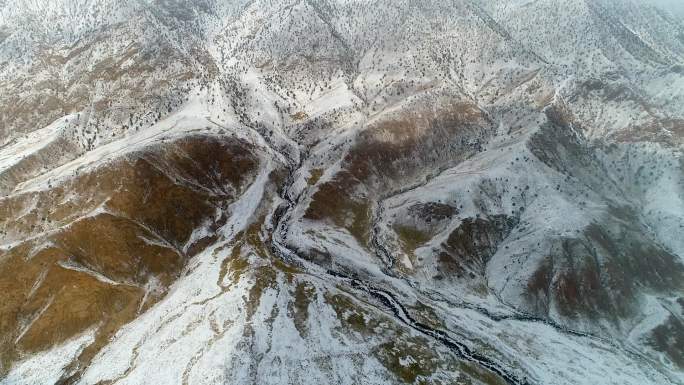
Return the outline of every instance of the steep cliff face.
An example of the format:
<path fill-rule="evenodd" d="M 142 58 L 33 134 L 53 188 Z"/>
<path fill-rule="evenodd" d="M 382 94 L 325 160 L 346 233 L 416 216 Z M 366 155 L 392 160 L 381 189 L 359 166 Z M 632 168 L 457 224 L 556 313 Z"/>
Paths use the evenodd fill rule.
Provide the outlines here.
<path fill-rule="evenodd" d="M 671 14 L 638 1 L 364 1 L 320 0 L 194 1 L 24 0 L 0 3 L 0 337 L 0 384 L 405 383 L 480 384 L 676 384 L 684 381 L 684 239 L 684 161 L 682 157 L 684 110 L 684 24 Z"/>

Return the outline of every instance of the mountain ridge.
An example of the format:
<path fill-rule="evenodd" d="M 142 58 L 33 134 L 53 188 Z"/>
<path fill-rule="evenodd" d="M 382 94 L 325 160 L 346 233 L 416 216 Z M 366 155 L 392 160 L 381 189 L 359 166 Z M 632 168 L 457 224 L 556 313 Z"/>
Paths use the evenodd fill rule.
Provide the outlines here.
<path fill-rule="evenodd" d="M 0 285 L 7 300 L 0 313 L 0 384 L 193 383 L 360 383 L 555 384 L 675 384 L 683 381 L 684 246 L 676 231 L 684 228 L 683 121 L 683 24 L 638 1 L 400 1 L 128 1 L 33 2 L 26 0 L 0 6 L 0 97 Z"/>

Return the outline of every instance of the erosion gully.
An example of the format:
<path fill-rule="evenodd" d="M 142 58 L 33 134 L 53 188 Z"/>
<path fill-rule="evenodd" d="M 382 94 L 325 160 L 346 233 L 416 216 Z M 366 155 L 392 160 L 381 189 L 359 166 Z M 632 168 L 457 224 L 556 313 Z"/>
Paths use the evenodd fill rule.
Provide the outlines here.
<path fill-rule="evenodd" d="M 279 189 L 278 193 L 283 202 L 274 211 L 272 218 L 273 235 L 270 242 L 270 248 L 273 255 L 293 265 L 318 272 L 334 278 L 356 290 L 361 291 L 374 298 L 389 310 L 399 322 L 442 344 L 463 360 L 472 362 L 493 372 L 512 385 L 532 385 L 539 382 L 526 375 L 516 374 L 500 363 L 473 350 L 465 344 L 450 336 L 448 332 L 433 328 L 414 319 L 394 293 L 357 278 L 338 271 L 322 269 L 319 265 L 314 265 L 287 245 L 287 237 L 290 220 L 294 210 L 301 202 L 303 191 L 295 195 L 293 188 L 297 172 L 301 169 L 308 154 L 297 147 L 298 154 L 296 162 L 289 153 L 277 150 L 269 138 L 259 133 L 272 151 L 281 155 L 286 159 L 287 179 Z M 628 347 L 595 335 L 569 329 L 554 322 L 521 312 L 502 302 L 512 311 L 508 314 L 494 314 L 484 308 L 471 304 L 455 304 L 439 294 L 440 298 L 432 299 L 450 306 L 475 311 L 496 322 L 507 320 L 545 324 L 555 329 L 560 333 L 575 337 L 593 339 L 607 344 L 629 355 L 635 356 L 650 363 L 644 355 L 637 351 Z M 408 186 L 378 199 L 372 214 L 371 235 L 371 245 L 378 258 L 386 264 L 381 270 L 390 277 L 404 280 L 411 287 L 416 288 L 414 283 L 396 275 L 392 268 L 396 259 L 379 239 L 379 230 L 377 224 L 382 215 L 383 204 L 385 200 L 393 196 L 419 188 L 443 173 L 446 169 L 440 169 L 434 174 L 427 177 L 424 181 Z M 423 293 L 430 298 L 437 293 Z"/>
<path fill-rule="evenodd" d="M 364 292 L 384 305 L 394 316 L 401 323 L 440 343 L 451 350 L 455 355 L 464 360 L 472 362 L 496 374 L 512 385 L 532 385 L 528 378 L 516 375 L 496 361 L 474 351 L 466 345 L 453 338 L 445 331 L 436 329 L 415 320 L 392 292 L 374 286 L 370 283 L 337 271 L 323 270 L 323 273 L 345 283 L 354 289 Z M 288 247 L 286 240 L 292 212 L 296 208 L 302 197 L 301 193 L 295 197 L 292 196 L 292 186 L 294 185 L 296 172 L 302 167 L 302 156 L 298 162 L 291 162 L 288 166 L 288 176 L 285 183 L 280 189 L 279 194 L 283 202 L 274 212 L 272 217 L 273 235 L 270 246 L 271 252 L 276 256 L 291 264 L 303 267 L 311 267 L 307 259 Z M 391 258 L 387 250 L 378 248 L 386 257 Z M 292 160 L 288 154 L 287 159 Z"/>

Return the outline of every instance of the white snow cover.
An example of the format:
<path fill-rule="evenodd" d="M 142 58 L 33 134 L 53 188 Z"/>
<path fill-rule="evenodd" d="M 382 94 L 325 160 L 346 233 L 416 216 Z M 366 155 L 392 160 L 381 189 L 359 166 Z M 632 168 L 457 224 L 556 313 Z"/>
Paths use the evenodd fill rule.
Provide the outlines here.
<path fill-rule="evenodd" d="M 549 254 L 552 240 L 571 239 L 612 214 L 616 203 L 634 210 L 650 242 L 684 261 L 684 193 L 681 160 L 682 141 L 675 122 L 684 118 L 681 25 L 636 1 L 522 0 L 472 2 L 416 1 L 247 1 L 196 3 L 174 2 L 87 0 L 0 2 L 0 59 L 9 63 L 0 73 L 1 80 L 48 81 L 67 81 L 66 72 L 112 59 L 102 45 L 89 52 L 90 36 L 113 25 L 123 29 L 105 38 L 127 46 L 127 28 L 147 27 L 142 52 L 162 41 L 178 54 L 171 66 L 145 76 L 165 78 L 185 59 L 193 70 L 191 86 L 169 110 L 143 112 L 160 118 L 135 130 L 107 125 L 89 148 L 71 137 L 68 122 L 92 109 L 66 112 L 51 124 L 0 138 L 0 179 L 14 172 L 25 158 L 41 153 L 59 139 L 73 140 L 84 151 L 69 153 L 44 172 L 12 186 L 5 199 L 49 190 L 79 173 L 105 166 L 124 155 L 194 134 L 234 137 L 256 146 L 262 168 L 250 187 L 228 208 L 229 220 L 219 231 L 219 239 L 193 258 L 162 300 L 118 331 L 84 371 L 78 383 L 154 384 L 285 383 L 383 384 L 398 381 L 378 356 L 379 345 L 421 336 L 443 361 L 460 362 L 444 343 L 404 324 L 410 320 L 346 279 L 326 273 L 329 268 L 393 293 L 414 317 L 421 302 L 436 316 L 437 328 L 530 384 L 576 384 L 655 385 L 684 383 L 684 373 L 648 344 L 649 333 L 678 314 L 676 304 L 682 292 L 639 294 L 634 318 L 615 324 L 578 318 L 579 331 L 566 329 L 556 304 L 551 301 L 546 316 L 526 319 L 519 308 L 529 295 L 528 278 Z M 315 192 L 349 166 L 347 158 L 373 125 L 416 108 L 417 104 L 437 105 L 439 95 L 448 95 L 478 108 L 495 132 L 482 134 L 482 148 L 462 162 L 438 169 L 431 164 L 420 165 L 420 174 L 394 191 L 369 192 L 371 244 L 367 245 L 330 221 L 314 221 L 303 218 Z M 512 216 L 519 222 L 500 243 L 474 282 L 438 281 L 440 247 L 467 219 Z M 277 255 L 264 258 L 250 245 L 241 250 L 249 265 L 236 281 L 220 275 L 238 237 L 263 214 L 273 242 L 264 246 L 287 247 L 300 272 L 292 275 L 277 269 L 273 283 L 252 294 L 261 283 L 260 268 L 275 266 Z M 17 361 L 0 385 L 55 383 L 94 336 L 87 333 L 67 343 Z M 551 124 L 547 115 L 554 107 L 566 112 L 567 128 L 590 158 L 576 161 L 562 149 L 554 152 L 569 170 L 562 170 L 540 157 L 530 143 Z M 401 247 L 394 225 L 412 221 L 410 207 L 432 203 L 449 204 L 458 214 L 429 228 L 431 236 L 410 254 Z M 352 329 L 331 303 L 329 295 L 346 295 L 364 312 L 363 321 L 378 320 L 381 329 L 367 334 Z M 90 55 L 69 59 L 59 71 L 35 70 L 42 58 L 36 42 L 46 38 L 64 61 L 75 46 Z M 293 316 L 297 285 L 311 287 L 304 333 Z M 612 142 L 630 130 L 641 133 L 651 130 L 670 143 Z M 86 90 L 101 102 L 121 84 L 104 81 Z M 85 272 L 110 285 L 122 284 L 82 265 L 61 261 L 60 267 Z M 288 185 L 276 194 L 270 184 L 273 171 L 288 171 Z M 305 259 L 313 249 L 326 253 L 332 262 L 324 267 Z M 207 224 L 195 229 L 187 246 L 209 233 Z M 139 56 L 130 56 L 116 68 L 134 70 Z M 271 222 L 279 205 L 287 211 L 274 230 Z M 0 251 L 10 250 L 22 243 L 0 239 Z M 397 261 L 391 267 L 376 246 L 383 246 Z M 397 360 L 404 368 L 418 361 L 407 353 Z M 434 378 L 454 379 L 458 373 L 439 369 Z M 159 282 L 152 279 L 144 290 L 157 294 Z M 21 242 L 46 236 L 48 232 L 34 234 Z M 659 171 L 651 179 L 641 179 L 652 169 Z M 136 112 L 136 100 L 131 105 L 123 114 Z M 67 91 L 91 85 L 75 83 Z M 27 205 L 17 220 L 34 208 Z M 30 254 L 52 244 L 37 245 Z"/>
<path fill-rule="evenodd" d="M 73 361 L 84 348 L 94 341 L 94 337 L 91 332 L 85 334 L 61 345 L 40 353 L 30 356 L 16 364 L 5 378 L 0 379 L 0 384 L 5 385 L 14 385 L 18 384 L 27 385 L 38 385 L 56 383 L 64 373 L 64 369 Z"/>

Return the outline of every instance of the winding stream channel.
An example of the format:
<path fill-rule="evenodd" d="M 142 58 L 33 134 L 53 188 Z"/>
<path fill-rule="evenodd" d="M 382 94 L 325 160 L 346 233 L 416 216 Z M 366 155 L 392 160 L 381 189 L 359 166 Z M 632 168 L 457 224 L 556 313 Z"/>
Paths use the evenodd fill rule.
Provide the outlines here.
<path fill-rule="evenodd" d="M 472 350 L 471 348 L 449 336 L 447 332 L 433 328 L 415 320 L 397 298 L 394 294 L 388 291 L 374 286 L 357 278 L 350 277 L 345 274 L 326 269 L 323 273 L 345 283 L 353 289 L 364 292 L 384 305 L 394 316 L 399 322 L 425 335 L 447 347 L 461 359 L 474 363 L 489 370 L 504 379 L 510 385 L 533 385 L 528 378 L 516 376 L 501 364 Z M 278 207 L 273 214 L 273 235 L 270 247 L 273 254 L 287 262 L 302 267 L 311 267 L 307 259 L 299 255 L 287 246 L 286 239 L 290 219 L 293 211 L 297 206 L 301 197 L 292 198 L 290 192 L 293 185 L 296 172 L 301 166 L 301 162 L 295 167 L 289 166 L 287 180 L 279 195 L 285 203 Z"/>
<path fill-rule="evenodd" d="M 379 302 L 401 323 L 438 342 L 452 351 L 457 357 L 476 364 L 496 374 L 512 385 L 531 385 L 540 383 L 521 370 L 515 373 L 503 364 L 476 351 L 454 338 L 446 331 L 433 328 L 414 319 L 394 293 L 357 278 L 338 271 L 326 270 L 313 263 L 290 248 L 287 242 L 289 224 L 295 209 L 301 202 L 304 193 L 300 192 L 295 196 L 293 189 L 297 172 L 302 169 L 303 162 L 307 155 L 300 152 L 296 162 L 288 153 L 277 151 L 268 138 L 261 136 L 271 149 L 287 160 L 287 179 L 278 193 L 283 202 L 275 209 L 272 217 L 273 235 L 270 242 L 270 248 L 273 255 L 293 265 L 304 268 L 312 273 L 333 277 L 355 290 L 362 291 Z M 542 324 L 552 327 L 560 333 L 574 337 L 585 338 L 601 342 L 647 363 L 652 368 L 656 367 L 643 354 L 620 343 L 588 333 L 572 330 L 551 321 L 521 312 L 502 302 L 511 312 L 507 314 L 493 314 L 489 310 L 470 304 L 458 304 L 448 300 L 437 293 L 423 293 L 427 297 L 452 307 L 475 311 L 495 322 L 507 320 Z M 370 244 L 378 258 L 386 264 L 381 270 L 390 277 L 400 279 L 391 269 L 396 259 L 378 239 L 377 221 L 380 219 L 383 201 L 397 194 L 389 194 L 376 202 L 376 208 L 372 215 Z M 398 193 L 404 193 L 423 186 L 446 170 L 440 170 L 436 174 L 429 177 L 423 182 L 402 188 Z M 670 377 L 661 372 L 662 379 L 673 385 Z M 410 286 L 417 289 L 410 280 L 402 279 Z M 441 298 L 432 298 L 437 294 Z"/>

